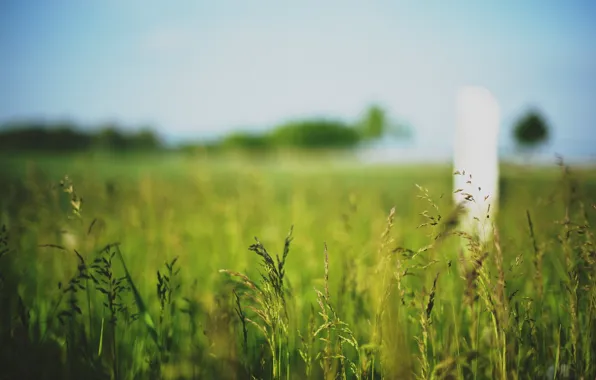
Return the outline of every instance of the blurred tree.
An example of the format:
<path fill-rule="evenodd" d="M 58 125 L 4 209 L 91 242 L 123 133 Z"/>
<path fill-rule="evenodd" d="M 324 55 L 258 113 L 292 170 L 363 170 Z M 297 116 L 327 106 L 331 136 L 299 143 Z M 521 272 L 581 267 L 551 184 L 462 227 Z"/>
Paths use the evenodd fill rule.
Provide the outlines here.
<path fill-rule="evenodd" d="M 360 137 L 357 131 L 344 123 L 336 120 L 316 119 L 296 121 L 289 122 L 279 126 L 273 130 L 270 136 L 271 143 L 277 146 L 282 147 L 305 148 L 309 149 L 330 148 L 346 148 L 353 147 L 358 144 Z"/>
<path fill-rule="evenodd" d="M 410 128 L 403 124 L 399 124 L 391 121 L 388 117 L 385 109 L 378 105 L 372 104 L 365 112 L 361 119 L 357 124 L 357 128 L 360 132 L 361 138 L 364 141 L 376 140 L 388 135 L 399 138 L 409 138 L 412 134 Z"/>
<path fill-rule="evenodd" d="M 360 123 L 360 127 L 362 136 L 364 140 L 377 139 L 383 136 L 387 127 L 387 120 L 386 111 L 377 105 L 371 105 L 365 113 Z"/>
<path fill-rule="evenodd" d="M 90 136 L 77 130 L 76 126 L 72 123 L 63 121 L 52 123 L 48 123 L 41 121 L 24 121 L 20 122 L 14 122 L 3 126 L 0 130 L 0 149 L 8 151 L 13 150 L 21 151 L 26 150 L 51 151 L 55 152 L 78 151 L 89 148 L 91 141 Z"/>
<path fill-rule="evenodd" d="M 226 148 L 238 149 L 257 150 L 264 150 L 268 148 L 270 144 L 269 140 L 267 136 L 255 133 L 245 132 L 235 132 L 228 135 L 224 138 L 222 142 L 222 146 Z"/>
<path fill-rule="evenodd" d="M 160 139 L 156 133 L 149 127 L 145 127 L 140 130 L 128 138 L 131 140 L 130 147 L 136 150 L 141 150 L 145 151 L 152 150 L 156 150 L 162 147 L 162 143 Z"/>
<path fill-rule="evenodd" d="M 77 131 L 77 127 L 74 123 L 67 121 L 60 121 L 48 126 L 46 133 L 44 144 L 47 150 L 66 152 L 69 151 L 85 150 L 91 145 L 91 138 L 86 134 Z"/>
<path fill-rule="evenodd" d="M 532 109 L 524 114 L 516 123 L 513 130 L 515 141 L 519 148 L 532 150 L 537 148 L 540 145 L 549 140 L 549 127 L 544 117 L 536 110 Z"/>
<path fill-rule="evenodd" d="M 149 151 L 163 148 L 162 142 L 158 135 L 150 128 L 143 128 L 134 133 L 124 133 L 116 124 L 107 124 L 97 131 L 93 132 L 86 130 L 69 121 L 48 122 L 44 121 L 22 121 L 18 122 L 14 121 L 0 126 L 0 149 L 4 151 L 33 151 L 66 152 L 82 151 L 92 149 L 119 151 L 128 150 Z"/>
<path fill-rule="evenodd" d="M 123 150 L 127 148 L 129 144 L 125 137 L 118 129 L 115 125 L 110 124 L 103 127 L 95 137 L 95 145 L 97 149 L 104 150 Z"/>

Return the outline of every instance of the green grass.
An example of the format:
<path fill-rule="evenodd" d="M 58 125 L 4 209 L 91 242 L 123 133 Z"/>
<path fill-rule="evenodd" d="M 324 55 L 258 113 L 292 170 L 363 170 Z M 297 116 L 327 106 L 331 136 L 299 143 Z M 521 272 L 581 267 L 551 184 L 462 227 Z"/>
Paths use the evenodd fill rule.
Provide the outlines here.
<path fill-rule="evenodd" d="M 566 175 L 560 167 L 536 169 L 502 166 L 500 211 L 495 221 L 498 233 L 494 243 L 483 245 L 458 230 L 452 200 L 452 169 L 448 166 L 362 167 L 320 158 L 224 159 L 169 155 L 145 157 L 83 156 L 17 156 L 0 158 L 0 224 L 6 226 L 0 242 L 1 378 L 28 378 L 201 379 L 205 378 L 362 379 L 452 378 L 488 379 L 543 378 L 551 368 L 561 379 L 567 370 L 588 380 L 596 377 L 596 256 L 593 245 L 596 192 L 596 170 L 576 168 Z"/>

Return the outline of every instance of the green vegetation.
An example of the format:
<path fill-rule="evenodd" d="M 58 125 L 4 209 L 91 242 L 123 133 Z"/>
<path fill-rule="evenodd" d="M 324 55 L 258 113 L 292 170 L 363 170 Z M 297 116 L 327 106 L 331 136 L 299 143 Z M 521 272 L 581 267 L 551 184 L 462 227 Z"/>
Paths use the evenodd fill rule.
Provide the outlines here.
<path fill-rule="evenodd" d="M 0 242 L 0 378 L 71 379 L 212 379 L 349 379 L 490 379 L 543 378 L 551 373 L 562 379 L 567 373 L 588 379 L 596 377 L 596 255 L 594 250 L 596 171 L 577 168 L 531 169 L 502 167 L 504 194 L 496 221 L 497 231 L 494 243 L 483 245 L 457 228 L 458 209 L 452 203 L 452 170 L 448 167 L 359 167 L 316 158 L 279 157 L 274 161 L 253 157 L 226 160 L 184 156 L 124 156 L 83 154 L 75 156 L 8 156 L 1 159 L 0 192 Z"/>
<path fill-rule="evenodd" d="M 282 125 L 273 130 L 270 136 L 271 141 L 277 146 L 284 148 L 320 148 L 338 148 L 353 147 L 357 145 L 360 139 L 358 132 L 353 128 L 339 121 L 325 120 L 314 120 L 291 122 Z"/>
<path fill-rule="evenodd" d="M 366 111 L 357 125 L 357 129 L 362 141 L 375 140 L 381 138 L 387 135 L 400 138 L 411 138 L 413 131 L 406 125 L 393 122 L 389 119 L 385 110 L 381 107 L 377 105 L 371 105 Z"/>
<path fill-rule="evenodd" d="M 538 111 L 533 109 L 526 112 L 515 124 L 513 130 L 513 135 L 517 144 L 520 148 L 531 149 L 536 149 L 539 145 L 547 142 L 549 138 L 549 127 L 543 115 Z"/>
<path fill-rule="evenodd" d="M 92 150 L 111 151 L 154 151 L 162 148 L 163 144 L 159 136 L 149 128 L 145 128 L 125 132 L 123 128 L 115 125 L 106 125 L 96 130 L 84 131 L 72 123 L 64 122 L 57 122 L 51 123 L 30 121 L 28 122 L 12 123 L 4 124 L 0 130 L 0 151 L 9 151 L 51 152 L 55 153 L 88 151 Z"/>
<path fill-rule="evenodd" d="M 291 121 L 280 125 L 265 133 L 235 132 L 224 137 L 219 146 L 224 149 L 255 151 L 285 150 L 290 149 L 301 150 L 340 149 L 353 148 L 361 141 L 361 137 L 356 129 L 340 121 L 323 119 L 306 119 L 308 120 Z"/>
<path fill-rule="evenodd" d="M 271 142 L 268 137 L 260 134 L 245 132 L 234 132 L 224 137 L 220 145 L 223 148 L 245 150 L 256 150 L 260 151 L 267 150 L 271 147 Z"/>
<path fill-rule="evenodd" d="M 291 120 L 272 127 L 265 132 L 256 132 L 236 131 L 225 135 L 217 141 L 208 143 L 202 142 L 185 142 L 179 146 L 168 149 L 157 134 L 149 128 L 134 130 L 111 124 L 102 126 L 94 130 L 78 127 L 73 123 L 63 122 L 50 123 L 46 122 L 28 121 L 9 123 L 0 127 L 0 150 L 7 151 L 47 152 L 64 153 L 97 151 L 102 152 L 154 152 L 174 149 L 185 152 L 203 151 L 216 152 L 226 151 L 261 152 L 290 149 L 295 150 L 343 150 L 356 147 L 360 143 L 381 138 L 387 135 L 402 138 L 410 137 L 410 130 L 390 124 L 384 110 L 378 106 L 372 105 L 362 119 L 352 124 L 338 120 L 323 118 L 314 118 Z"/>

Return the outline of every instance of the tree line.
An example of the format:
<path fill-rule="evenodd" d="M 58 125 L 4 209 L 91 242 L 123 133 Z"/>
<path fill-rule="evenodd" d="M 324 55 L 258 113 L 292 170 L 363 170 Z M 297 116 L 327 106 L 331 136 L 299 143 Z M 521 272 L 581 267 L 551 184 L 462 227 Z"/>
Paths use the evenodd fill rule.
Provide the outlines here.
<path fill-rule="evenodd" d="M 334 149 L 352 148 L 363 142 L 376 139 L 388 134 L 398 134 L 402 137 L 407 135 L 405 128 L 390 121 L 384 109 L 378 106 L 370 106 L 359 120 L 351 123 L 331 118 L 311 118 L 287 121 L 265 132 L 231 132 L 214 143 L 194 142 L 179 146 L 180 149 L 209 148 L 220 150 L 266 150 L 274 148 Z M 166 149 L 164 142 L 154 130 L 147 128 L 133 131 L 113 125 L 92 129 L 79 127 L 73 123 L 57 122 L 15 122 L 0 126 L 0 151 L 37 151 L 60 152 L 98 150 L 123 151 L 154 151 Z"/>
<path fill-rule="evenodd" d="M 385 109 L 377 105 L 372 105 L 366 109 L 356 121 L 348 122 L 334 118 L 311 118 L 292 120 L 280 124 L 264 132 L 254 132 L 238 131 L 227 134 L 217 141 L 209 143 L 201 142 L 186 143 L 175 148 L 182 150 L 207 149 L 219 151 L 224 150 L 263 151 L 282 148 L 299 149 L 350 149 L 367 142 L 373 141 L 389 136 L 400 139 L 412 138 L 413 130 L 404 123 L 398 123 L 390 119 Z M 167 147 L 161 137 L 152 128 L 142 128 L 135 130 L 126 129 L 113 124 L 94 129 L 82 128 L 72 123 L 58 122 L 53 123 L 43 122 L 15 122 L 0 126 L 0 151 L 30 151 L 63 152 L 98 150 L 115 151 L 157 151 L 171 148 Z M 519 148 L 533 148 L 547 141 L 549 136 L 546 120 L 537 110 L 533 109 L 521 116 L 514 126 L 512 136 Z"/>
<path fill-rule="evenodd" d="M 65 152 L 87 151 L 92 150 L 126 151 L 130 150 L 143 151 L 157 150 L 164 147 L 160 137 L 152 130 L 148 128 L 144 128 L 134 131 L 129 131 L 116 125 L 110 125 L 91 130 L 82 128 L 72 123 L 56 122 L 29 122 L 7 123 L 0 128 L 0 150 L 5 152 L 18 151 Z"/>

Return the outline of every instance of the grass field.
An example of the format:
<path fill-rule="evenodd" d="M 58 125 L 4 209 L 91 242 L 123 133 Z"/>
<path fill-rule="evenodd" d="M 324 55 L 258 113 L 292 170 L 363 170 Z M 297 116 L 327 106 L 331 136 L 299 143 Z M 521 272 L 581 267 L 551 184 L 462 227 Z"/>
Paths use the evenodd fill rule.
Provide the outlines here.
<path fill-rule="evenodd" d="M 459 231 L 451 193 L 453 170 L 448 166 L 364 167 L 328 161 L 285 159 L 266 161 L 242 159 L 217 160 L 170 155 L 149 157 L 43 156 L 0 158 L 0 225 L 5 225 L 0 241 L 1 379 L 251 379 L 318 379 L 347 378 L 370 379 L 449 378 L 483 379 L 596 378 L 596 254 L 594 249 L 596 186 L 596 170 L 583 169 L 503 167 L 496 242 L 485 246 Z"/>

